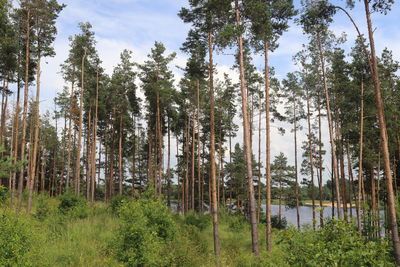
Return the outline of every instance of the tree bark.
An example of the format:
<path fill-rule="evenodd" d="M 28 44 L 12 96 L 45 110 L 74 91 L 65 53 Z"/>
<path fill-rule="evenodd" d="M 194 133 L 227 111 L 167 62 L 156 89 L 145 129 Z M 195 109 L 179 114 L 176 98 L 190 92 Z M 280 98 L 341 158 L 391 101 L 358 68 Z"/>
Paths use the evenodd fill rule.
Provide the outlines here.
<path fill-rule="evenodd" d="M 325 94 L 326 105 L 328 120 L 328 124 L 332 155 L 333 163 L 333 172 L 335 183 L 336 194 L 337 200 L 337 210 L 338 218 L 342 218 L 341 206 L 340 189 L 339 177 L 337 167 L 338 166 L 336 153 L 336 149 L 333 130 L 333 124 L 331 111 L 330 106 L 330 99 L 328 89 L 327 79 L 325 67 L 325 63 L 322 46 L 319 33 L 317 33 L 317 37 L 319 50 L 320 60 L 323 78 L 323 82 Z"/>
<path fill-rule="evenodd" d="M 308 135 L 309 155 L 310 167 L 311 183 L 312 207 L 313 229 L 314 231 L 316 226 L 315 205 L 315 192 L 314 187 L 315 189 L 314 182 L 314 161 L 313 163 L 314 153 L 312 139 L 311 117 L 311 113 L 310 108 L 311 108 L 309 91 L 307 87 L 306 91 L 307 105 L 307 115 L 308 131 Z"/>
<path fill-rule="evenodd" d="M 123 145 L 122 147 L 123 128 L 123 124 L 122 111 L 120 111 L 120 115 L 119 132 L 119 137 L 118 150 L 119 158 L 118 164 L 119 170 L 119 195 L 122 195 L 123 191 L 123 158 L 122 153 Z"/>
<path fill-rule="evenodd" d="M 359 147 L 359 151 L 358 180 L 358 190 L 356 206 L 357 220 L 357 224 L 360 237 L 362 233 L 361 209 L 360 204 L 361 204 L 362 184 L 363 173 L 362 169 L 363 159 L 363 147 L 364 115 L 364 84 L 362 79 L 361 82 L 361 97 L 360 118 L 360 134 Z"/>
<path fill-rule="evenodd" d="M 197 126 L 197 167 L 198 189 L 198 211 L 202 211 L 202 207 L 203 205 L 201 197 L 201 170 L 200 172 L 201 167 L 200 156 L 201 156 L 200 147 L 200 86 L 199 79 L 197 79 L 196 81 L 196 85 L 197 91 L 196 89 L 197 101 L 197 110 L 196 114 Z"/>
<path fill-rule="evenodd" d="M 258 128 L 258 189 L 258 202 L 257 209 L 258 207 L 257 214 L 257 222 L 260 223 L 261 205 L 261 109 L 261 92 L 259 95 L 259 105 Z"/>
<path fill-rule="evenodd" d="M 389 215 L 389 219 L 391 231 L 393 246 L 394 253 L 397 265 L 400 265 L 400 243 L 397 224 L 396 214 L 395 199 L 393 189 L 393 180 L 390 165 L 390 160 L 387 130 L 386 126 L 384 108 L 381 93 L 381 88 L 376 57 L 375 46 L 373 32 L 368 0 L 364 0 L 365 10 L 367 22 L 369 39 L 370 41 L 371 56 L 372 74 L 374 84 L 376 105 L 377 105 L 381 139 L 382 153 L 384 161 L 384 168 L 387 180 L 386 184 L 387 190 L 387 200 Z"/>
<path fill-rule="evenodd" d="M 71 160 L 71 150 L 72 138 L 71 134 L 72 126 L 72 102 L 74 94 L 74 78 L 71 83 L 71 87 L 70 104 L 69 118 L 68 137 L 68 149 L 67 164 L 66 183 L 66 191 L 69 191 L 70 178 Z M 75 72 L 75 68 L 73 68 L 73 72 Z"/>
<path fill-rule="evenodd" d="M 13 130 L 14 139 L 13 161 L 14 166 L 17 163 L 18 153 L 19 125 L 20 102 L 20 87 L 21 89 L 20 82 L 20 78 L 18 73 L 17 90 L 17 100 L 15 108 L 14 121 L 14 132 Z M 17 172 L 15 170 L 12 174 L 11 182 L 12 184 L 11 192 L 10 205 L 10 209 L 13 209 L 16 189 L 16 176 Z M 18 55 L 18 61 L 20 61 L 20 57 Z"/>
<path fill-rule="evenodd" d="M 27 124 L 28 103 L 29 83 L 29 75 L 30 53 L 30 21 L 31 11 L 28 6 L 26 25 L 26 56 L 25 63 L 24 96 L 23 115 L 21 144 L 20 159 L 25 161 L 26 132 Z M 18 191 L 18 211 L 21 211 L 22 207 L 23 195 L 24 173 L 24 167 L 22 167 L 19 174 Z"/>
<path fill-rule="evenodd" d="M 294 134 L 294 146 L 295 166 L 295 184 L 296 206 L 296 211 L 297 227 L 300 231 L 300 222 L 299 203 L 299 192 L 298 173 L 298 169 L 297 150 L 297 111 L 296 102 L 297 100 L 295 94 L 293 94 L 293 102 L 294 126 L 293 130 Z"/>
<path fill-rule="evenodd" d="M 324 221 L 323 208 L 324 210 L 323 203 L 323 194 L 322 173 L 323 169 L 322 162 L 322 122 L 321 105 L 320 94 L 318 91 L 318 100 L 317 98 L 318 106 L 318 132 L 319 136 L 318 139 L 319 145 L 318 143 L 319 151 L 319 164 L 318 168 L 319 174 L 318 180 L 319 192 L 319 198 L 320 218 L 320 227 L 324 227 Z"/>
<path fill-rule="evenodd" d="M 268 58 L 269 44 L 265 39 L 264 44 L 264 50 L 265 72 L 265 101 L 266 123 L 266 182 L 266 245 L 267 251 L 271 252 L 272 248 L 271 235 L 271 178 L 271 171 L 270 167 L 271 161 L 271 153 L 270 142 L 271 144 L 270 135 L 270 94 L 269 67 Z"/>
<path fill-rule="evenodd" d="M 82 58 L 81 67 L 81 85 L 80 100 L 79 121 L 77 149 L 76 156 L 74 180 L 75 180 L 75 194 L 78 195 L 80 194 L 80 171 L 81 149 L 82 138 L 83 118 L 83 106 L 84 84 L 84 74 L 85 60 L 87 51 L 85 47 L 84 49 L 84 54 Z"/>
<path fill-rule="evenodd" d="M 34 171 L 36 167 L 36 162 L 38 150 L 39 136 L 39 119 L 40 115 L 39 114 L 40 92 L 40 87 L 41 67 L 40 69 L 41 60 L 40 51 L 37 53 L 39 53 L 37 59 L 37 66 L 36 89 L 36 93 L 34 119 L 34 133 L 33 148 L 32 157 L 33 155 L 32 161 L 30 175 L 28 178 L 30 181 L 29 193 L 27 207 L 26 209 L 27 213 L 30 213 L 32 202 L 33 189 Z"/>
<path fill-rule="evenodd" d="M 216 191 L 216 181 L 215 158 L 215 109 L 214 86 L 214 80 L 213 51 L 213 38 L 211 30 L 208 34 L 209 61 L 209 79 L 210 101 L 210 169 L 211 191 L 211 203 L 210 203 L 213 220 L 213 231 L 214 251 L 216 258 L 217 267 L 220 265 L 220 245 L 219 241 L 218 218 L 218 209 Z"/>
<path fill-rule="evenodd" d="M 240 82 L 242 102 L 243 125 L 244 145 L 246 165 L 246 174 L 248 182 L 250 209 L 251 232 L 252 242 L 252 249 L 254 254 L 258 257 L 259 256 L 258 229 L 256 213 L 256 204 L 254 194 L 253 178 L 252 161 L 252 153 L 250 130 L 249 118 L 248 111 L 248 105 L 246 83 L 245 78 L 244 67 L 243 44 L 243 38 L 240 33 L 238 40 L 240 78 Z M 239 1 L 235 0 L 236 25 L 239 27 L 241 26 L 241 21 L 239 9 Z"/>
<path fill-rule="evenodd" d="M 193 118 L 192 136 L 192 140 L 191 159 L 191 210 L 194 210 L 195 208 L 195 167 L 195 127 L 194 123 L 195 121 Z"/>

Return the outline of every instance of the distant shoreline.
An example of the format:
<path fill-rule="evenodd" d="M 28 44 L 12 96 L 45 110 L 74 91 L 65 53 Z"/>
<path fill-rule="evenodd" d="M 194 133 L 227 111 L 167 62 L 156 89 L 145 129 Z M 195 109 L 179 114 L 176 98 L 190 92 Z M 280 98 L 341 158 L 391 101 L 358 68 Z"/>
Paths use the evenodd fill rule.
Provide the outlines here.
<path fill-rule="evenodd" d="M 332 202 L 323 202 L 322 206 L 325 207 L 332 207 Z M 306 201 L 308 202 L 303 202 L 303 206 L 312 206 L 312 202 L 310 201 Z M 319 201 L 315 201 L 315 207 L 319 207 L 320 206 Z M 356 204 L 354 203 L 353 202 L 351 207 L 356 208 Z M 350 207 L 350 203 L 347 203 L 347 207 Z M 343 204 L 341 204 L 341 207 L 343 207 Z M 337 206 L 335 202 L 335 207 Z"/>

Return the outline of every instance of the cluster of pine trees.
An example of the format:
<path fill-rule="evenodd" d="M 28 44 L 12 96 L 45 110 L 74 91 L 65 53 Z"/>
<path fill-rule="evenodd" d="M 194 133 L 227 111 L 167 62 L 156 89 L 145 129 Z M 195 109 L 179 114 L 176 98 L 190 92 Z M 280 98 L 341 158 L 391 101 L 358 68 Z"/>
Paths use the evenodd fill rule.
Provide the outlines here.
<path fill-rule="evenodd" d="M 177 15 L 191 26 L 182 49 L 188 56 L 182 79 L 175 82 L 171 64 L 177 54 L 168 54 L 163 44 L 156 41 L 144 64 L 135 63 L 132 51 L 124 50 L 120 56 L 120 62 L 109 76 L 105 71 L 96 47 L 95 35 L 89 22 L 79 24 L 80 32 L 69 38 L 69 56 L 60 67 L 66 85 L 54 100 L 55 111 L 39 114 L 42 58 L 54 56 L 53 44 L 57 31 L 55 24 L 59 14 L 66 7 L 55 0 L 22 0 L 16 8 L 7 0 L 0 0 L 0 70 L 1 92 L 0 140 L 2 165 L 0 184 L 8 187 L 11 194 L 10 206 L 20 211 L 23 207 L 24 191 L 27 195 L 26 211 L 30 212 L 34 192 L 47 192 L 51 197 L 69 191 L 85 195 L 88 200 L 109 200 L 116 195 L 129 195 L 140 198 L 144 190 L 151 187 L 156 195 L 164 195 L 169 206 L 173 201 L 184 215 L 191 210 L 202 212 L 209 208 L 213 218 L 214 250 L 218 260 L 220 252 L 218 229 L 218 210 L 220 205 L 235 203 L 237 208 L 243 207 L 251 224 L 252 247 L 255 255 L 259 255 L 258 226 L 261 215 L 262 200 L 266 199 L 266 248 L 271 251 L 271 204 L 272 194 L 281 201 L 283 188 L 293 188 L 290 198 L 297 210 L 297 225 L 300 229 L 301 175 L 308 178 L 302 183 L 311 191 L 314 230 L 318 221 L 323 228 L 323 181 L 330 178 L 332 207 L 337 207 L 337 217 L 351 222 L 353 202 L 356 207 L 356 221 L 360 233 L 374 225 L 373 236 L 380 237 L 379 209 L 385 210 L 397 263 L 400 264 L 400 250 L 395 205 L 400 158 L 399 115 L 398 106 L 400 78 L 397 74 L 400 67 L 388 49 L 376 56 L 371 12 L 387 14 L 394 1 L 364 0 L 368 36 L 364 36 L 351 16 L 351 9 L 356 3 L 347 0 L 347 8 L 336 6 L 325 0 L 317 1 L 305 0 L 297 11 L 292 1 L 274 0 L 191 0 Z M 279 37 L 287 30 L 292 19 L 301 26 L 309 41 L 292 59 L 299 69 L 281 80 L 275 78 L 269 64 L 269 54 L 279 46 Z M 294 140 L 294 166 L 288 166 L 287 159 L 282 153 L 271 161 L 271 141 L 270 128 L 280 124 L 283 120 Z M 226 50 L 234 51 L 234 67 L 240 76 L 238 85 L 226 74 L 217 80 L 214 54 Z M 351 24 L 358 36 L 349 54 L 342 48 L 347 38 L 332 34 L 330 26 L 336 13 Z M 330 163 L 324 162 L 323 126 L 328 124 Z M 255 56 L 262 56 L 265 66 L 260 72 L 252 63 Z M 243 146 L 231 144 L 240 127 L 243 137 Z M 298 135 L 306 135 L 306 142 L 298 145 Z M 35 88 L 35 99 L 29 98 L 29 90 Z M 302 152 L 302 162 L 298 162 L 299 148 Z M 266 147 L 260 147 L 265 134 Z M 258 157 L 252 150 L 258 146 Z M 324 177 L 328 168 L 331 177 Z"/>

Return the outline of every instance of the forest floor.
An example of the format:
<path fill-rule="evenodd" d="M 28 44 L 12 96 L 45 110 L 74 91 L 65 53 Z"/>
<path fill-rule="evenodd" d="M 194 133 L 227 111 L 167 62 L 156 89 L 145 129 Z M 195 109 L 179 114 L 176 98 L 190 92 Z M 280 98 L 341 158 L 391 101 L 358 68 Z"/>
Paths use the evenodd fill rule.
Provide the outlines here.
<path fill-rule="evenodd" d="M 123 263 L 113 249 L 115 245 L 117 236 L 122 232 L 123 219 L 117 215 L 112 204 L 108 204 L 101 202 L 83 204 L 84 209 L 76 209 L 73 213 L 64 214 L 60 213 L 60 202 L 59 198 L 50 199 L 46 197 L 41 201 L 40 197 L 35 199 L 32 214 L 9 212 L 5 205 L 0 206 L 0 255 L 5 249 L 17 258 L 3 265 L 4 258 L 0 257 L 0 266 L 44 266 L 59 267 L 146 266 L 180 266 L 200 267 L 215 266 L 215 259 L 213 249 L 213 229 L 210 215 L 197 215 L 190 212 L 186 217 L 173 212 L 167 211 L 178 229 L 175 241 L 171 244 L 165 246 L 162 250 L 168 250 L 173 254 L 176 264 L 160 265 L 135 265 Z M 367 243 L 362 239 L 358 239 L 358 234 L 353 231 L 354 227 L 339 223 L 318 232 L 314 232 L 310 229 L 299 233 L 294 227 L 284 230 L 273 229 L 272 236 L 272 252 L 266 252 L 265 231 L 265 224 L 259 223 L 259 243 L 261 254 L 260 259 L 253 257 L 250 230 L 250 225 L 243 216 L 229 214 L 226 210 L 222 209 L 219 215 L 219 233 L 221 248 L 221 267 L 301 266 L 322 266 L 307 263 L 315 260 L 318 262 L 327 258 L 333 264 L 339 263 L 340 266 L 365 266 L 359 264 L 360 260 L 370 260 L 376 263 L 385 263 L 381 266 L 392 266 L 392 260 L 387 244 L 383 242 L 371 242 Z M 322 251 L 329 251 L 330 246 L 336 241 L 331 239 L 333 230 L 337 236 L 338 246 L 334 245 L 335 249 L 326 255 Z M 16 221 L 9 221 L 9 229 L 1 224 L 7 224 L 7 216 L 11 218 L 15 217 Z M 32 241 L 28 249 L 24 239 Z M 149 257 L 163 257 L 163 253 Z M 17 256 L 21 251 L 25 251 L 22 257 Z M 18 230 L 15 225 L 26 228 Z M 351 261 L 351 265 L 341 263 Z M 314 258 L 318 254 L 322 259 Z M 133 227 L 137 224 L 133 219 Z M 329 241 L 323 240 L 328 237 Z M 22 240 L 22 244 L 17 243 Z"/>

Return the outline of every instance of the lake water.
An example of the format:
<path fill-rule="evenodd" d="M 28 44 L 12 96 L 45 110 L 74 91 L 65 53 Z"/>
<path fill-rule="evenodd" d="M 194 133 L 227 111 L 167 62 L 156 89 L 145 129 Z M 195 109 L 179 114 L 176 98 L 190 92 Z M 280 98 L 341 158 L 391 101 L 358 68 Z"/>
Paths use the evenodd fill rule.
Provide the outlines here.
<path fill-rule="evenodd" d="M 312 206 L 299 206 L 300 220 L 300 226 L 308 225 L 312 225 Z M 282 206 L 282 217 L 285 217 L 289 225 L 290 224 L 297 225 L 297 217 L 296 208 L 287 208 L 284 206 Z M 323 214 L 325 220 L 332 218 L 332 207 L 324 207 Z M 279 205 L 271 205 L 271 215 L 278 215 L 279 211 Z M 319 210 L 319 206 L 316 206 L 315 216 L 316 220 L 316 225 L 319 225 L 320 218 L 319 217 L 320 214 Z M 352 208 L 352 216 L 356 219 L 357 214 L 355 208 Z M 384 217 L 384 213 L 381 209 L 380 213 L 381 221 Z M 266 205 L 262 203 L 262 207 L 264 214 L 266 210 Z M 335 217 L 337 217 L 337 209 L 335 206 Z M 350 217 L 350 211 L 348 208 L 348 214 Z M 341 208 L 341 209 L 343 213 L 343 209 Z"/>
<path fill-rule="evenodd" d="M 312 225 L 312 206 L 299 206 L 300 220 L 300 225 L 303 226 L 308 225 Z M 282 204 L 282 217 L 285 217 L 288 223 L 293 225 L 297 227 L 297 221 L 296 208 L 287 208 Z M 324 207 L 323 214 L 325 220 L 332 218 L 332 207 Z M 316 225 L 319 226 L 320 218 L 319 206 L 315 206 L 315 210 Z M 279 211 L 279 205 L 271 205 L 271 215 L 278 215 Z M 177 212 L 177 204 L 171 202 L 171 209 Z M 352 208 L 352 216 L 355 220 L 357 215 L 355 208 Z M 384 219 L 384 214 L 383 210 L 380 210 L 380 217 L 381 223 Z M 264 214 L 266 210 L 266 205 L 262 204 L 261 206 Z M 335 206 L 334 212 L 336 218 L 337 216 L 337 208 Z M 207 205 L 205 205 L 205 209 L 209 209 Z M 348 214 L 350 217 L 350 211 L 348 208 Z M 341 209 L 343 213 L 343 209 L 341 208 Z"/>

